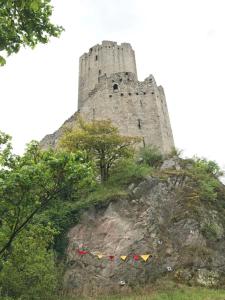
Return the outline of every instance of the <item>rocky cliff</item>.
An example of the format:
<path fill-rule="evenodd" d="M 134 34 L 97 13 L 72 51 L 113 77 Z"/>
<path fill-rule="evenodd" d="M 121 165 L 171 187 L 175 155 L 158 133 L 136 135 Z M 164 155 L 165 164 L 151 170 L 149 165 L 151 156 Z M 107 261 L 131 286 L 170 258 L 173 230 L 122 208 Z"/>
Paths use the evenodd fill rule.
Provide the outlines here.
<path fill-rule="evenodd" d="M 147 283 L 166 276 L 172 279 L 183 282 L 211 286 L 223 285 L 225 281 L 225 241 L 224 237 L 225 227 L 225 206 L 224 187 L 220 183 L 216 200 L 208 201 L 201 199 L 195 189 L 195 184 L 175 163 L 171 169 L 170 165 L 165 165 L 164 176 L 149 176 L 140 182 L 130 184 L 128 190 L 128 196 L 123 199 L 113 199 L 104 204 L 93 207 L 83 213 L 79 223 L 68 232 L 69 244 L 67 250 L 67 263 L 64 284 L 67 289 L 84 289 L 91 285 L 113 287 L 123 285 L 131 285 Z M 146 262 L 139 255 L 150 255 Z M 124 261 L 121 256 L 127 256 Z"/>

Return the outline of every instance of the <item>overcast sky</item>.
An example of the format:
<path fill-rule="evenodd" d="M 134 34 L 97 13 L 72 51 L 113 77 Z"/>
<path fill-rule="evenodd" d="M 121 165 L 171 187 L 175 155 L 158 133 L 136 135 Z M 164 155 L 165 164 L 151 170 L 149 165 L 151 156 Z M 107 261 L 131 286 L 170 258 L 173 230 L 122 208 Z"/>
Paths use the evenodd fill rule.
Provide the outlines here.
<path fill-rule="evenodd" d="M 26 143 L 33 139 L 39 140 L 47 134 L 53 132 L 68 118 L 77 110 L 78 78 L 78 58 L 92 46 L 104 40 L 111 40 L 120 42 L 130 42 L 136 54 L 136 60 L 139 80 L 144 80 L 149 74 L 153 74 L 158 84 L 163 86 L 165 90 L 176 147 L 184 150 L 184 156 L 191 156 L 195 154 L 215 160 L 225 168 L 224 144 L 225 107 L 225 0 L 219 0 L 62 0 L 55 0 L 51 2 L 54 7 L 53 21 L 66 28 L 60 39 L 52 39 L 48 45 L 40 45 L 33 50 L 23 48 L 19 53 L 8 58 L 6 67 L 0 68 L 1 99 L 0 114 L 0 130 L 8 133 L 13 136 L 14 145 L 16 153 L 22 153 Z"/>

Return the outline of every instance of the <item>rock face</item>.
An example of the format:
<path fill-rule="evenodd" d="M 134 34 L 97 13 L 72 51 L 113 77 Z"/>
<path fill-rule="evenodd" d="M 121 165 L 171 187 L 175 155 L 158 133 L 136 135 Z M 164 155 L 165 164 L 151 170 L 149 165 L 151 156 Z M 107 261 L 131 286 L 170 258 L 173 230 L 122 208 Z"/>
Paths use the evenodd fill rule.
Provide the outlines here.
<path fill-rule="evenodd" d="M 138 184 L 133 184 L 129 186 L 130 195 L 126 198 L 112 201 L 100 207 L 94 207 L 83 213 L 79 224 L 73 227 L 68 233 L 69 243 L 67 250 L 67 267 L 64 280 L 65 288 L 70 289 L 81 289 L 90 285 L 115 287 L 121 284 L 130 285 L 151 282 L 164 276 L 168 276 L 179 281 L 191 283 L 196 283 L 207 286 L 213 286 L 225 283 L 225 253 L 224 226 L 220 219 L 220 212 L 216 210 L 209 210 L 203 205 L 191 205 L 184 195 L 187 177 L 177 179 L 176 176 L 170 176 L 166 180 L 150 177 Z M 153 255 L 145 263 L 142 259 L 135 261 L 133 256 L 147 254 Z M 213 224 L 214 228 L 211 237 L 207 230 L 209 224 Z M 82 247 L 89 253 L 83 255 L 78 253 L 78 249 Z M 128 256 L 125 262 L 121 260 L 120 255 Z M 95 254 L 104 255 L 100 260 Z M 111 261 L 109 256 L 116 256 Z"/>

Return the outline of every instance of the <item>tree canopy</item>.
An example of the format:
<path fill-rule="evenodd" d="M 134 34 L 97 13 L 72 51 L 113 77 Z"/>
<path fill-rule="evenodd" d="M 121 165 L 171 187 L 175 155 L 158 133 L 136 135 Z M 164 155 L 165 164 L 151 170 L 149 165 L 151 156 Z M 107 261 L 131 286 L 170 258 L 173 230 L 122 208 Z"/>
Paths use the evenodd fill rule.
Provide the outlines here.
<path fill-rule="evenodd" d="M 52 14 L 53 9 L 51 5 L 51 0 L 0 0 L 0 52 L 9 55 L 16 53 L 20 50 L 21 46 L 28 46 L 33 48 L 39 43 L 48 43 L 50 36 L 58 37 L 63 29 L 61 26 L 58 26 L 51 23 L 50 18 Z M 0 65 L 4 65 L 6 61 L 4 57 L 0 55 Z"/>
<path fill-rule="evenodd" d="M 57 286 L 57 271 L 54 253 L 52 249 L 53 239 L 56 231 L 48 225 L 46 226 L 40 224 L 36 225 L 30 224 L 19 236 L 14 243 L 12 253 L 8 259 L 0 262 L 0 283 L 1 289 L 0 294 L 9 296 L 13 298 L 2 298 L 5 299 L 20 299 L 29 300 L 52 299 Z"/>
<path fill-rule="evenodd" d="M 59 199 L 64 200 L 74 198 L 80 189 L 84 188 L 86 185 L 90 185 L 93 179 L 93 173 L 91 163 L 85 159 L 85 155 L 81 152 L 71 153 L 48 151 L 42 151 L 39 146 L 38 142 L 34 142 L 30 143 L 24 155 L 20 156 L 13 155 L 11 149 L 10 137 L 0 132 L 0 256 L 8 255 L 10 251 L 12 244 L 15 239 L 33 219 L 35 215 L 42 211 L 53 201 Z"/>
<path fill-rule="evenodd" d="M 108 180 L 110 168 L 115 165 L 115 164 L 119 159 L 131 156 L 133 152 L 132 145 L 133 145 L 141 140 L 137 137 L 124 136 L 120 134 L 118 128 L 113 125 L 110 120 L 105 120 L 89 122 L 90 123 L 86 122 L 80 118 L 79 128 L 66 129 L 62 138 L 61 138 L 59 147 L 71 152 L 77 151 L 78 149 L 87 151 L 90 157 L 95 161 L 100 173 L 102 183 Z"/>

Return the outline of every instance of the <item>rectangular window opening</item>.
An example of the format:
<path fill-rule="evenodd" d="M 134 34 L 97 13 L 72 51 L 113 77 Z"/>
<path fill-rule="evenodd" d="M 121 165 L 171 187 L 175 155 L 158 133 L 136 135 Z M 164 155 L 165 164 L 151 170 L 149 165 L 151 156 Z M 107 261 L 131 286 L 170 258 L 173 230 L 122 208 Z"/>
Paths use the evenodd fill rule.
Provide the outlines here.
<path fill-rule="evenodd" d="M 142 128 L 141 123 L 141 119 L 138 119 L 138 128 L 141 129 Z"/>

